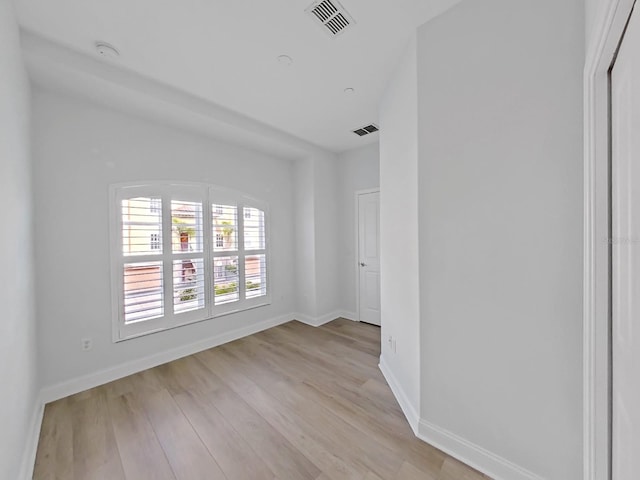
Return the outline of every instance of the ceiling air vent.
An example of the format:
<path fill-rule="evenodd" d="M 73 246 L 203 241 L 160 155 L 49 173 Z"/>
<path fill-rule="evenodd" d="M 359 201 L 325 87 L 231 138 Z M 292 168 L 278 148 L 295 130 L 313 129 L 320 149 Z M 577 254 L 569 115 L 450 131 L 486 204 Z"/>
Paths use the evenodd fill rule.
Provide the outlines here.
<path fill-rule="evenodd" d="M 336 0 L 323 0 L 321 1 L 316 1 L 309 6 L 306 11 L 313 19 L 320 23 L 322 27 L 330 36 L 334 37 L 344 32 L 347 28 L 356 23 L 353 19 L 340 3 Z"/>
<path fill-rule="evenodd" d="M 359 136 L 364 136 L 378 131 L 379 129 L 376 125 L 372 124 L 365 126 L 357 129 L 352 132 L 356 134 Z"/>

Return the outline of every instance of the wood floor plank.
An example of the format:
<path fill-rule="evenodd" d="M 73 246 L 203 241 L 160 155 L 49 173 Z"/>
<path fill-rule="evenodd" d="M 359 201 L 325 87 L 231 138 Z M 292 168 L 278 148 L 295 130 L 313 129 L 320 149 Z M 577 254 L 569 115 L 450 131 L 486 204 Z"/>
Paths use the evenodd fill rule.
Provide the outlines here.
<path fill-rule="evenodd" d="M 310 401 L 326 400 L 330 402 L 326 407 L 342 414 L 343 418 L 357 426 L 368 436 L 377 436 L 390 448 L 394 448 L 408 458 L 424 467 L 427 473 L 438 472 L 444 459 L 444 454 L 422 442 L 416 442 L 415 438 L 394 399 L 391 409 L 392 416 L 388 418 L 389 422 L 385 423 L 385 411 L 367 405 L 368 412 L 361 409 L 360 405 L 369 403 L 367 396 L 347 395 L 348 398 L 341 398 L 335 385 L 330 378 L 323 384 L 318 385 L 319 372 L 312 364 L 308 373 L 301 378 L 314 378 L 312 382 L 318 391 L 307 396 L 312 400 Z M 301 362 L 295 363 L 287 361 L 282 364 L 286 368 L 297 369 L 299 378 L 301 371 Z M 255 366 L 251 368 L 256 372 L 255 378 L 259 382 L 265 377 L 257 372 L 265 369 L 263 365 Z M 254 350 L 253 354 L 259 356 L 262 361 L 269 353 L 264 351 L 261 357 Z M 241 353 L 238 349 L 227 349 L 237 356 Z M 359 417 L 367 418 L 364 422 L 354 423 Z M 339 405 L 330 403 L 335 400 Z M 305 386 L 298 386 L 299 390 Z M 350 408 L 345 410 L 344 405 Z M 344 394 L 344 390 L 339 391 Z"/>
<path fill-rule="evenodd" d="M 329 338 L 352 348 L 378 357 L 380 353 L 380 341 L 375 341 L 362 338 L 357 338 L 350 336 L 339 330 L 331 329 L 332 322 L 315 329 L 307 325 L 296 322 L 291 322 L 281 326 L 283 329 L 298 332 L 302 335 L 309 335 L 311 331 L 316 330 L 319 338 Z M 373 326 L 354 322 L 350 322 L 364 328 L 378 328 Z"/>
<path fill-rule="evenodd" d="M 301 341 L 300 333 L 295 334 L 283 328 L 276 328 L 249 338 L 253 340 L 265 339 L 271 348 L 275 348 L 274 344 L 281 348 L 286 348 L 292 350 L 294 354 L 303 356 L 308 359 L 320 360 L 325 364 L 334 368 L 338 366 L 342 367 L 342 374 L 351 376 L 356 373 L 360 376 L 356 380 L 363 382 L 371 378 L 383 378 L 377 366 L 378 354 L 374 355 L 354 349 L 353 346 L 347 346 L 337 341 L 337 337 L 328 338 L 319 343 L 315 341 L 309 342 Z M 303 331 L 309 336 L 315 332 Z"/>
<path fill-rule="evenodd" d="M 487 477 L 468 466 L 452 458 L 448 457 L 445 460 L 437 480 L 485 480 Z"/>
<path fill-rule="evenodd" d="M 365 343 L 369 343 L 379 347 L 381 339 L 381 328 L 371 325 L 340 318 L 321 326 L 321 328 L 346 337 L 347 338 Z"/>
<path fill-rule="evenodd" d="M 434 447 L 423 442 L 416 443 L 414 442 L 404 452 L 404 458 L 427 476 L 435 476 L 436 478 L 441 470 L 447 455 Z"/>
<path fill-rule="evenodd" d="M 208 370 L 192 356 L 188 356 L 166 364 L 157 367 L 153 370 L 172 395 L 174 395 L 188 391 L 192 388 L 209 390 L 215 386 L 211 381 L 208 374 Z"/>
<path fill-rule="evenodd" d="M 250 446 L 215 407 L 210 402 L 206 393 L 192 389 L 191 391 L 179 394 L 174 398 L 200 437 L 207 448 L 229 480 L 240 480 L 244 479 L 261 480 L 270 480 L 274 479 L 274 474 L 253 450 Z"/>
<path fill-rule="evenodd" d="M 73 438 L 71 422 L 71 412 L 67 400 L 63 399 L 46 406 L 42 423 L 33 477 L 36 480 L 73 480 Z"/>
<path fill-rule="evenodd" d="M 397 447 L 402 448 L 411 459 L 420 461 L 425 465 L 436 471 L 440 468 L 443 458 L 433 454 L 434 449 L 421 442 L 415 442 L 414 436 L 400 411 L 396 401 L 391 395 L 392 403 L 382 402 L 382 406 L 371 404 L 370 395 L 360 395 L 351 383 L 343 382 L 352 388 L 341 389 L 335 382 L 331 375 L 327 372 L 323 374 L 316 364 L 308 362 L 309 372 L 304 378 L 310 379 L 304 382 L 317 390 L 316 394 L 308 395 L 316 400 L 321 399 L 338 402 L 337 411 L 350 422 L 362 416 L 368 418 L 366 422 L 354 425 L 362 425 L 366 435 L 380 435 L 390 448 Z M 286 368 L 293 368 L 299 371 L 305 363 L 287 361 L 283 363 Z M 425 445 L 431 452 L 424 452 L 418 445 Z M 412 442 L 408 448 L 404 448 L 403 443 L 408 440 Z M 366 410 L 360 407 L 365 404 Z M 329 404 L 328 408 L 332 408 Z"/>
<path fill-rule="evenodd" d="M 288 359 L 280 364 L 285 372 L 293 375 L 291 368 L 297 372 L 297 379 L 302 381 L 317 389 L 320 397 L 330 396 L 330 400 L 335 400 L 350 410 L 358 410 L 373 421 L 380 423 L 385 418 L 390 419 L 390 423 L 384 424 L 380 428 L 400 430 L 407 435 L 413 436 L 405 419 L 401 415 L 396 402 L 377 405 L 366 396 L 361 395 L 357 392 L 358 386 L 348 382 L 343 383 L 351 387 L 351 391 L 340 388 L 330 370 L 323 371 L 316 362 L 301 360 L 297 362 L 292 362 Z M 283 351 L 275 352 L 268 345 L 255 341 L 265 349 L 260 359 L 264 359 L 272 355 L 282 355 Z M 367 404 L 368 409 L 373 411 L 368 412 L 361 408 L 359 404 Z M 263 366 L 253 366 L 254 369 L 261 369 Z M 239 352 L 235 348 L 233 352 Z M 278 363 L 276 359 L 273 363 Z M 345 415 L 349 415 L 349 411 Z"/>
<path fill-rule="evenodd" d="M 296 321 L 294 321 L 279 326 L 274 329 L 267 330 L 265 333 L 273 331 L 284 332 L 288 332 L 298 337 L 301 344 L 310 345 L 314 344 L 318 345 L 328 340 L 334 340 L 347 346 L 354 348 L 358 348 L 358 344 L 355 340 L 347 338 L 343 336 L 337 335 L 323 329 L 311 327 Z M 375 347 L 371 348 L 368 344 L 365 349 L 371 350 L 371 354 L 375 356 Z M 315 336 L 311 335 L 311 330 L 316 330 L 317 332 Z"/>
<path fill-rule="evenodd" d="M 275 429 L 244 400 L 234 392 L 228 389 L 219 388 L 208 393 L 212 404 L 216 407 L 240 434 L 276 476 L 283 478 L 314 479 L 321 473 L 320 469 L 305 456 L 279 432 Z"/>
<path fill-rule="evenodd" d="M 396 476 L 396 480 L 437 480 L 436 476 L 425 472 L 417 468 L 408 462 L 404 462 Z"/>
<path fill-rule="evenodd" d="M 163 390 L 140 399 L 141 403 L 175 475 L 178 480 L 208 480 L 227 479 L 191 425 L 167 390 Z"/>
<path fill-rule="evenodd" d="M 400 466 L 400 459 L 395 457 L 390 451 L 371 438 L 363 437 L 359 431 L 333 414 L 329 409 L 318 408 L 313 399 L 305 398 L 296 392 L 296 386 L 303 384 L 283 381 L 273 384 L 263 384 L 264 391 L 268 391 L 273 396 L 291 413 L 305 419 L 316 431 L 321 433 L 329 439 L 329 444 L 338 445 L 355 460 L 356 464 L 379 472 L 385 475 L 391 475 L 397 471 Z M 209 355 L 217 356 L 219 365 L 224 365 L 225 361 L 219 356 L 228 355 L 226 366 L 235 365 L 235 368 L 229 367 L 230 373 L 223 370 L 219 373 L 224 375 L 224 380 L 246 398 L 255 398 L 260 395 L 252 381 L 243 378 L 243 373 L 258 384 L 262 383 L 262 378 L 250 364 L 246 364 L 240 352 L 236 350 L 233 356 L 222 349 Z"/>
<path fill-rule="evenodd" d="M 74 403 L 72 417 L 74 478 L 78 480 L 82 479 L 101 480 L 111 480 L 126 479 L 124 474 L 105 397 L 101 394 L 97 394 L 85 399 Z"/>
<path fill-rule="evenodd" d="M 96 388 L 96 392 L 102 392 L 107 398 L 121 396 L 135 391 L 141 387 L 140 380 L 134 374 L 126 377 L 113 381 Z"/>
<path fill-rule="evenodd" d="M 382 380 L 378 380 L 375 378 L 371 378 L 360 387 L 361 391 L 366 393 L 367 396 L 375 399 L 386 404 L 398 404 L 392 392 L 386 383 Z"/>
<path fill-rule="evenodd" d="M 386 403 L 386 408 L 372 404 L 367 396 L 360 395 L 356 392 L 349 392 L 348 398 L 341 398 L 339 391 L 344 395 L 345 391 L 337 388 L 330 375 L 326 375 L 327 381 L 320 384 L 316 383 L 320 374 L 315 364 L 311 363 L 308 367 L 307 375 L 297 376 L 305 382 L 310 382 L 318 391 L 314 394 L 307 395 L 315 400 L 324 399 L 330 402 L 337 401 L 348 408 L 343 417 L 349 419 L 352 413 L 356 413 L 367 418 L 369 422 L 379 423 L 378 433 L 400 430 L 405 439 L 415 439 L 404 417 L 400 416 L 399 408 L 394 400 L 393 404 Z M 284 363 L 283 368 L 292 368 L 298 370 L 299 375 L 303 370 L 304 362 L 293 363 L 289 361 Z M 253 371 L 264 369 L 263 365 L 251 365 L 248 370 Z M 359 404 L 366 404 L 373 412 L 368 412 L 360 408 Z M 256 375 L 257 382 L 263 381 L 265 375 Z M 266 350 L 261 357 L 263 361 L 270 353 Z M 390 442 L 394 442 L 398 440 L 391 437 Z M 385 418 L 389 419 L 387 423 L 382 422 Z M 233 352 L 238 353 L 239 349 L 233 349 Z M 334 405 L 330 405 L 326 408 L 333 408 Z M 304 388 L 304 384 L 297 387 Z M 386 410 L 391 411 L 388 415 Z"/>
<path fill-rule="evenodd" d="M 331 478 L 361 480 L 365 474 L 367 469 L 362 466 L 360 462 L 354 460 L 345 449 L 324 433 L 322 426 L 310 424 L 304 416 L 300 415 L 286 403 L 282 401 L 280 396 L 273 393 L 280 390 L 281 382 L 266 385 L 264 389 L 260 387 L 249 378 L 238 362 L 231 358 L 227 359 L 221 357 L 222 350 L 215 352 L 217 369 L 216 374 L 223 380 L 278 431 L 326 474 Z"/>
<path fill-rule="evenodd" d="M 281 350 L 277 351 L 267 344 L 258 340 L 254 340 L 257 349 L 263 351 L 259 356 L 261 361 L 260 365 L 252 364 L 250 368 L 263 370 L 267 368 L 276 369 L 280 375 L 286 379 L 292 378 L 300 382 L 312 382 L 320 391 L 329 392 L 333 396 L 340 393 L 352 400 L 373 405 L 378 411 L 373 414 L 377 415 L 384 410 L 391 410 L 395 415 L 396 419 L 401 412 L 394 398 L 392 402 L 387 402 L 376 404 L 368 396 L 360 395 L 358 382 L 353 380 L 349 381 L 334 374 L 332 368 L 321 368 L 319 362 L 314 359 L 300 359 L 296 362 L 291 362 L 291 357 Z M 244 354 L 244 350 L 232 349 L 222 351 L 240 352 Z M 400 419 L 401 424 L 408 427 L 407 423 Z"/>
<path fill-rule="evenodd" d="M 268 334 L 267 340 L 262 340 L 256 337 L 247 339 L 247 341 L 258 343 L 266 350 L 286 360 L 289 364 L 293 366 L 306 364 L 325 373 L 342 379 L 350 383 L 361 385 L 365 383 L 368 379 L 367 375 L 357 370 L 350 370 L 345 367 L 344 363 L 337 358 L 316 346 L 305 346 L 293 341 L 289 341 L 279 344 L 277 347 L 271 344 L 279 337 L 281 338 L 283 333 L 279 331 L 263 332 L 266 336 Z"/>
<path fill-rule="evenodd" d="M 364 480 L 385 480 L 373 472 L 368 472 Z"/>
<path fill-rule="evenodd" d="M 340 318 L 317 329 L 295 321 L 124 378 L 50 404 L 45 410 L 33 478 L 37 480 L 143 480 L 147 479 L 302 480 L 479 480 L 489 478 L 416 438 L 379 369 L 380 329 Z"/>
<path fill-rule="evenodd" d="M 153 393 L 167 388 L 160 380 L 154 370 L 156 369 L 149 369 L 117 380 L 103 385 L 97 388 L 98 391 L 102 391 L 108 398 L 133 393 L 141 395 L 146 392 Z"/>
<path fill-rule="evenodd" d="M 172 470 L 153 429 L 142 408 L 132 394 L 128 393 L 124 395 L 107 397 L 108 406 L 113 425 L 115 437 L 125 473 L 127 479 L 135 480 L 176 480 Z"/>

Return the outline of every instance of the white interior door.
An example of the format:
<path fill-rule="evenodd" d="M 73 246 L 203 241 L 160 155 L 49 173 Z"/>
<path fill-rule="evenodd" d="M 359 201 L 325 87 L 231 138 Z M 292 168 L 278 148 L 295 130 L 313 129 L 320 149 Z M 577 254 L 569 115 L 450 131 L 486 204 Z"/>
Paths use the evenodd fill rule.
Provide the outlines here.
<path fill-rule="evenodd" d="M 611 213 L 612 217 L 612 431 L 612 480 L 640 480 L 640 14 L 636 12 L 632 16 L 611 75 L 612 165 Z"/>
<path fill-rule="evenodd" d="M 359 320 L 365 322 L 377 325 L 381 325 L 380 304 L 380 270 L 379 247 L 379 192 L 358 194 L 358 246 L 359 278 Z"/>

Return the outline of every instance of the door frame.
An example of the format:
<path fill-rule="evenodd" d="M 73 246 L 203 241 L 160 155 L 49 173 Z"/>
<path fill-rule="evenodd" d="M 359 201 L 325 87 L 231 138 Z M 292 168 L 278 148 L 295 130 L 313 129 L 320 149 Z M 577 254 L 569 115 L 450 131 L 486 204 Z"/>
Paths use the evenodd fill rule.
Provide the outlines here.
<path fill-rule="evenodd" d="M 611 0 L 600 24 L 595 26 L 596 30 L 586 58 L 584 77 L 584 198 L 583 359 L 583 480 L 610 480 L 611 466 L 611 305 L 610 174 L 611 123 L 610 112 L 610 72 L 628 20 L 636 0 Z"/>
<path fill-rule="evenodd" d="M 356 301 L 356 321 L 360 322 L 360 264 L 360 246 L 359 217 L 359 197 L 362 195 L 374 193 L 380 193 L 380 187 L 366 189 L 356 190 L 354 194 L 355 206 L 355 260 Z"/>

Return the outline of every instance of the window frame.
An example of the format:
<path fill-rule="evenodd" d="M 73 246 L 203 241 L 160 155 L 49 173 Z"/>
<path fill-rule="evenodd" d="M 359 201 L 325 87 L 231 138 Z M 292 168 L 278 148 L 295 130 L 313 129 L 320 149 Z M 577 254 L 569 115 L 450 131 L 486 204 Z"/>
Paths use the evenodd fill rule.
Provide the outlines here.
<path fill-rule="evenodd" d="M 239 191 L 216 185 L 194 182 L 150 181 L 117 183 L 109 186 L 111 281 L 112 336 L 114 343 L 232 314 L 271 304 L 270 246 L 269 209 L 267 203 Z M 141 263 L 162 261 L 163 316 L 131 323 L 125 323 L 124 306 L 125 302 L 124 279 L 124 264 Z M 161 243 L 159 253 L 125 255 L 123 249 L 123 234 L 122 201 L 138 197 L 161 198 Z M 256 254 L 255 250 L 244 252 L 244 207 L 256 208 L 264 212 L 265 248 L 257 252 L 265 255 L 265 294 L 257 297 L 247 298 L 245 280 L 245 256 Z M 173 262 L 183 258 L 203 259 L 204 271 L 204 308 L 174 313 Z M 171 200 L 202 202 L 202 252 L 174 252 L 172 248 L 172 221 Z M 237 256 L 238 286 L 238 300 L 215 305 L 215 277 L 214 258 L 221 256 Z M 216 204 L 235 205 L 237 218 L 237 250 L 215 252 L 216 236 L 213 218 Z"/>

